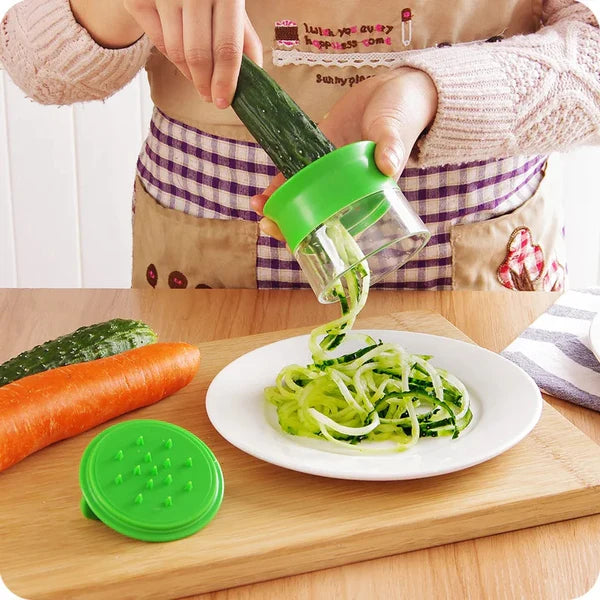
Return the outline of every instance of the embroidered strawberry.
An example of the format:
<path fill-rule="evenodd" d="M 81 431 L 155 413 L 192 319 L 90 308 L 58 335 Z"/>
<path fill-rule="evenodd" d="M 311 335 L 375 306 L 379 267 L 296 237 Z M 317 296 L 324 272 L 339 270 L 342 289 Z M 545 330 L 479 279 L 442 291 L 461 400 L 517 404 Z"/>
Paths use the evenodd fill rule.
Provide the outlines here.
<path fill-rule="evenodd" d="M 563 265 L 559 263 L 557 259 L 553 258 L 548 264 L 546 273 L 543 278 L 543 291 L 563 291 L 566 277 L 566 271 Z"/>
<path fill-rule="evenodd" d="M 497 274 L 498 279 L 502 285 L 509 289 L 524 291 L 534 291 L 534 283 L 540 278 L 544 268 L 544 258 L 541 246 L 534 244 L 531 232 L 528 227 L 519 227 L 513 231 L 507 246 L 507 253 L 505 259 L 498 269 Z"/>
<path fill-rule="evenodd" d="M 169 275 L 168 280 L 168 284 L 170 288 L 177 289 L 183 289 L 187 287 L 188 283 L 187 277 L 182 273 L 178 271 L 172 271 Z"/>
<path fill-rule="evenodd" d="M 158 275 L 156 267 L 153 263 L 147 266 L 146 274 L 146 278 L 150 286 L 154 288 L 156 287 L 158 279 Z"/>

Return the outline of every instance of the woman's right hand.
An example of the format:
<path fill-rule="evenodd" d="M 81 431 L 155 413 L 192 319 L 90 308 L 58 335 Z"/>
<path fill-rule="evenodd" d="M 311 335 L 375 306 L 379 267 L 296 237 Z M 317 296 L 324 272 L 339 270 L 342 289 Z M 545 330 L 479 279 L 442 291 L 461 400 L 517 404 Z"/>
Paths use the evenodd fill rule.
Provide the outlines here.
<path fill-rule="evenodd" d="M 123 0 L 125 8 L 145 32 L 160 52 L 164 54 L 193 84 L 205 101 L 212 102 L 219 108 L 227 108 L 231 103 L 236 87 L 243 52 L 255 62 L 262 66 L 262 44 L 246 13 L 244 0 Z"/>

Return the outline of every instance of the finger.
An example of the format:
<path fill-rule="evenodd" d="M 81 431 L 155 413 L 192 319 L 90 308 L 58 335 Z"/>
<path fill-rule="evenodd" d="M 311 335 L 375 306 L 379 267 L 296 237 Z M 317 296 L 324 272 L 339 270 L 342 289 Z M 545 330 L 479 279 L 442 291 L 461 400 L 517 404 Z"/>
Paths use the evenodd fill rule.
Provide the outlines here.
<path fill-rule="evenodd" d="M 257 33 L 246 14 L 245 16 L 244 39 L 243 51 L 253 62 L 262 67 L 263 63 L 263 50 L 260 38 Z"/>
<path fill-rule="evenodd" d="M 250 201 L 251 208 L 260 215 L 263 215 L 264 206 L 274 191 L 280 187 L 285 181 L 285 177 L 279 172 L 271 181 L 267 188 L 263 192 L 252 197 Z"/>
<path fill-rule="evenodd" d="M 270 197 L 286 180 L 282 173 L 278 173 L 271 181 L 263 193 L 266 197 Z"/>
<path fill-rule="evenodd" d="M 419 87 L 421 83 L 418 78 L 407 78 L 389 79 L 381 86 L 368 104 L 363 119 L 363 138 L 376 142 L 375 158 L 378 168 L 385 174 L 391 176 L 399 176 L 405 165 L 418 138 L 435 114 L 434 100 L 426 101 L 430 94 Z"/>
<path fill-rule="evenodd" d="M 211 84 L 213 69 L 212 42 L 212 5 L 209 1 L 189 0 L 183 0 L 183 34 L 185 58 L 195 87 L 205 101 L 212 102 L 211 89 Z"/>
<path fill-rule="evenodd" d="M 123 4 L 126 9 L 132 16 L 155 46 L 161 53 L 166 54 L 163 33 L 160 18 L 153 4 L 145 2 L 141 0 L 129 0 Z"/>
<path fill-rule="evenodd" d="M 265 205 L 269 198 L 269 197 L 263 194 L 253 196 L 250 200 L 250 205 L 253 210 L 259 215 L 263 216 L 264 205 Z"/>
<path fill-rule="evenodd" d="M 278 240 L 282 242 L 286 242 L 280 230 L 274 222 L 267 218 L 263 218 L 259 223 L 260 230 L 265 234 Z"/>
<path fill-rule="evenodd" d="M 243 0 L 230 0 L 226 2 L 220 1 L 213 9 L 213 72 L 211 88 L 213 101 L 218 108 L 225 108 L 230 105 L 236 88 L 242 56 L 245 19 L 244 4 Z"/>
<path fill-rule="evenodd" d="M 181 3 L 174 0 L 158 0 L 156 4 L 157 10 L 160 17 L 164 39 L 164 44 L 167 58 L 189 79 L 191 79 L 191 74 L 187 66 L 183 41 L 183 20 Z"/>
<path fill-rule="evenodd" d="M 369 137 L 376 138 L 375 158 L 375 162 L 378 168 L 382 173 L 391 177 L 398 178 L 402 172 L 408 159 L 405 142 L 400 137 L 393 134 L 383 134 L 380 136 L 374 134 Z"/>

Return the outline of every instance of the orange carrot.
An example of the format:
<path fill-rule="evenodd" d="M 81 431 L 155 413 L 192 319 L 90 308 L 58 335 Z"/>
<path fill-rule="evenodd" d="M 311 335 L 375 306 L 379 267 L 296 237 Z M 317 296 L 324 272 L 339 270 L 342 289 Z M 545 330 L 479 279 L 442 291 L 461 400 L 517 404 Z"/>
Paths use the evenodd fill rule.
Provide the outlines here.
<path fill-rule="evenodd" d="M 186 386 L 193 378 L 199 367 L 200 355 L 198 348 L 184 343 L 155 343 L 105 358 L 57 368 L 23 378 L 0 387 L 0 471 L 13 465 L 29 455 L 53 443 L 76 435 L 106 421 L 130 411 L 156 402 Z"/>

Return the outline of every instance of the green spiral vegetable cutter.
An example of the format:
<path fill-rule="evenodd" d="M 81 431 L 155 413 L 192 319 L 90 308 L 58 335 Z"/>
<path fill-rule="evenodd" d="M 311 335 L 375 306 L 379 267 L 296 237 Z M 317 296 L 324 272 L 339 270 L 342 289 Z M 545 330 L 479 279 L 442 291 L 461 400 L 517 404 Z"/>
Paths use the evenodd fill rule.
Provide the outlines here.
<path fill-rule="evenodd" d="M 301 266 L 319 300 L 323 302 L 334 302 L 338 298 L 332 293 L 333 287 L 341 276 L 363 262 L 368 264 L 372 284 L 409 261 L 429 241 L 430 233 L 416 213 L 412 209 L 394 179 L 385 175 L 377 168 L 374 156 L 375 146 L 374 142 L 356 142 L 328 153 L 302 168 L 276 190 L 264 206 L 264 214 L 278 225 L 294 256 Z"/>
<path fill-rule="evenodd" d="M 209 523 L 220 507 L 224 491 L 224 482 L 220 466 L 211 450 L 197 437 L 185 429 L 170 423 L 154 420 L 129 420 L 108 428 L 93 439 L 84 452 L 80 464 L 79 478 L 82 493 L 81 510 L 86 517 L 99 520 L 120 533 L 140 540 L 157 542 L 174 540 L 191 535 Z"/>

